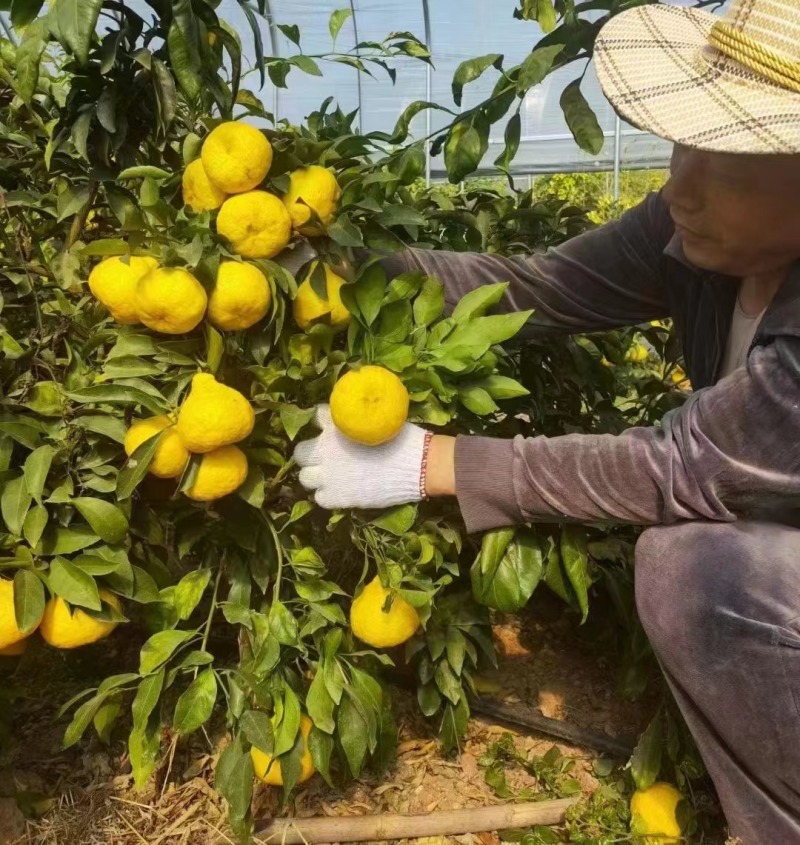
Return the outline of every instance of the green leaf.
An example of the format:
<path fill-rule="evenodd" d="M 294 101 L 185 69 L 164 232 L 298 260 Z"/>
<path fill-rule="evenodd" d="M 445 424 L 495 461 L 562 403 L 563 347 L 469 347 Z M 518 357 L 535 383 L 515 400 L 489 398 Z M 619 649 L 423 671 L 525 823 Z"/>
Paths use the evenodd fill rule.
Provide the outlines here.
<path fill-rule="evenodd" d="M 24 466 L 24 476 L 28 492 L 37 503 L 41 505 L 41 498 L 47 476 L 56 450 L 47 444 L 36 449 L 27 456 Z"/>
<path fill-rule="evenodd" d="M 72 720 L 66 730 L 62 743 L 62 748 L 66 749 L 78 742 L 83 734 L 91 723 L 95 715 L 106 699 L 107 694 L 98 694 L 82 705 L 76 710 Z"/>
<path fill-rule="evenodd" d="M 346 214 L 341 214 L 337 219 L 326 227 L 327 234 L 334 242 L 343 247 L 364 247 L 364 242 L 363 237 L 359 228 L 355 226 Z"/>
<path fill-rule="evenodd" d="M 173 599 L 173 604 L 180 620 L 187 620 L 199 603 L 209 583 L 211 575 L 210 569 L 192 571 L 182 578 L 175 588 Z"/>
<path fill-rule="evenodd" d="M 45 18 L 41 18 L 30 24 L 24 32 L 16 51 L 15 60 L 16 69 L 15 78 L 17 93 L 26 103 L 30 103 L 38 85 L 41 61 L 49 34 Z"/>
<path fill-rule="evenodd" d="M 423 111 L 429 109 L 434 109 L 447 112 L 453 115 L 453 112 L 449 109 L 429 101 L 417 100 L 408 105 L 396 123 L 390 142 L 396 144 L 406 140 L 408 136 L 410 125 L 414 118 Z"/>
<path fill-rule="evenodd" d="M 35 548 L 39 543 L 49 520 L 49 515 L 46 507 L 42 505 L 37 505 L 30 509 L 25 519 L 23 526 L 23 535 L 31 548 Z"/>
<path fill-rule="evenodd" d="M 478 353 L 478 358 L 492 345 L 503 343 L 516 335 L 530 318 L 532 311 L 523 311 L 514 313 L 477 317 L 465 323 L 460 323 L 448 337 L 446 341 L 446 348 L 452 348 L 461 346 L 476 350 L 483 350 Z"/>
<path fill-rule="evenodd" d="M 656 780 L 660 772 L 663 748 L 662 725 L 662 718 L 659 710 L 639 739 L 630 761 L 632 775 L 637 789 L 642 790 L 648 789 Z"/>
<path fill-rule="evenodd" d="M 593 155 L 599 154 L 603 147 L 604 141 L 604 135 L 594 112 L 586 100 L 580 89 L 581 79 L 576 79 L 564 89 L 560 98 L 560 104 L 567 124 L 577 144 L 585 151 Z"/>
<path fill-rule="evenodd" d="M 73 53 L 81 65 L 87 64 L 90 46 L 95 32 L 99 13 L 104 0 L 58 0 L 56 11 L 58 30 L 57 38 L 65 48 Z"/>
<path fill-rule="evenodd" d="M 100 540 L 99 536 L 86 526 L 63 528 L 59 527 L 54 530 L 46 530 L 40 543 L 35 550 L 36 554 L 50 555 L 69 554 L 95 544 Z"/>
<path fill-rule="evenodd" d="M 297 25 L 278 24 L 277 26 L 280 31 L 291 41 L 298 47 L 300 47 L 300 31 Z"/>
<path fill-rule="evenodd" d="M 367 753 L 368 733 L 368 725 L 361 709 L 353 701 L 350 694 L 344 696 L 338 709 L 337 722 L 339 738 L 352 775 L 357 778 L 359 775 Z"/>
<path fill-rule="evenodd" d="M 511 399 L 529 395 L 529 391 L 516 380 L 506 376 L 498 375 L 491 375 L 474 383 L 483 389 L 494 399 L 498 400 Z"/>
<path fill-rule="evenodd" d="M 267 713 L 260 711 L 248 710 L 243 715 L 240 721 L 240 725 L 247 740 L 254 746 L 266 754 L 273 755 L 274 741 L 272 723 Z"/>
<path fill-rule="evenodd" d="M 483 316 L 488 309 L 500 302 L 509 285 L 506 281 L 493 284 L 483 285 L 472 290 L 463 296 L 453 310 L 451 318 L 458 323 L 465 323 L 476 317 Z"/>
<path fill-rule="evenodd" d="M 140 405 L 155 414 L 165 414 L 169 409 L 166 401 L 149 394 L 138 388 L 122 385 L 101 384 L 75 391 L 69 392 L 66 395 L 75 402 L 83 404 L 109 404 Z"/>
<path fill-rule="evenodd" d="M 208 668 L 198 674 L 187 689 L 179 698 L 176 704 L 173 722 L 173 727 L 179 734 L 184 736 L 196 730 L 208 721 L 211 716 L 217 696 L 217 683 L 214 669 Z"/>
<path fill-rule="evenodd" d="M 294 440 L 299 431 L 309 423 L 314 417 L 316 412 L 314 408 L 306 409 L 302 409 L 294 405 L 286 404 L 280 406 L 279 414 L 280 419 L 286 433 L 290 440 Z"/>
<path fill-rule="evenodd" d="M 542 82 L 551 69 L 555 60 L 565 47 L 562 43 L 549 46 L 537 47 L 521 64 L 517 80 L 517 90 L 518 94 L 524 94 L 532 87 Z"/>
<path fill-rule="evenodd" d="M 541 547 L 535 535 L 524 530 L 515 533 L 513 529 L 499 529 L 485 534 L 480 553 L 471 570 L 473 596 L 478 603 L 506 612 L 519 610 L 525 605 L 542 577 L 543 564 Z"/>
<path fill-rule="evenodd" d="M 24 476 L 21 475 L 4 483 L 0 499 L 0 511 L 6 526 L 11 534 L 20 536 L 25 519 L 32 501 Z"/>
<path fill-rule="evenodd" d="M 557 22 L 556 12 L 552 0 L 537 0 L 537 20 L 542 31 L 546 34 L 551 32 L 555 29 Z"/>
<path fill-rule="evenodd" d="M 12 24 L 15 29 L 21 30 L 35 19 L 39 14 L 44 3 L 44 0 L 11 0 L 10 9 L 10 19 Z"/>
<path fill-rule="evenodd" d="M 158 702 L 162 691 L 166 672 L 162 669 L 157 672 L 142 679 L 139 685 L 131 706 L 133 721 L 133 729 L 143 731 L 147 726 L 148 721 Z"/>
<path fill-rule="evenodd" d="M 224 345 L 222 335 L 208 323 L 205 325 L 206 345 L 206 361 L 210 372 L 216 374 L 219 368 L 222 358 L 224 350 Z"/>
<path fill-rule="evenodd" d="M 488 54 L 483 56 L 470 59 L 463 62 L 457 68 L 452 81 L 452 87 L 453 101 L 460 107 L 462 100 L 463 86 L 479 78 L 488 68 L 493 66 L 499 70 L 502 65 L 503 56 L 499 54 Z"/>
<path fill-rule="evenodd" d="M 15 616 L 17 626 L 23 633 L 27 634 L 34 630 L 40 623 L 45 607 L 45 594 L 44 587 L 40 579 L 31 570 L 21 569 L 14 575 L 13 586 Z"/>
<path fill-rule="evenodd" d="M 106 745 L 110 744 L 112 730 L 122 712 L 122 704 L 118 696 L 110 700 L 103 703 L 94 714 L 93 721 L 94 726 L 100 740 Z"/>
<path fill-rule="evenodd" d="M 123 501 L 131 496 L 133 492 L 145 476 L 154 457 L 160 441 L 167 430 L 164 429 L 138 446 L 130 456 L 117 477 L 116 492 L 118 500 Z"/>
<path fill-rule="evenodd" d="M 444 159 L 450 183 L 459 183 L 476 170 L 488 148 L 489 123 L 478 114 L 470 121 L 462 119 L 451 128 L 444 147 Z"/>
<path fill-rule="evenodd" d="M 129 527 L 127 517 L 115 504 L 95 497 L 81 497 L 73 499 L 71 503 L 86 520 L 95 533 L 107 543 L 120 543 L 127 535 Z"/>
<path fill-rule="evenodd" d="M 334 748 L 334 738 L 315 728 L 311 730 L 308 739 L 308 747 L 311 753 L 313 762 L 316 770 L 320 773 L 331 788 L 334 788 L 330 773 L 330 761 Z"/>
<path fill-rule="evenodd" d="M 468 726 L 470 710 L 465 696 L 461 696 L 457 705 L 447 702 L 445 708 L 439 734 L 445 750 L 450 751 L 459 748 L 462 739 L 465 735 Z"/>
<path fill-rule="evenodd" d="M 574 590 L 582 616 L 582 621 L 585 621 L 588 615 L 588 589 L 591 583 L 588 567 L 589 561 L 585 531 L 579 528 L 568 527 L 562 530 L 560 546 L 561 558 L 570 583 Z"/>
<path fill-rule="evenodd" d="M 329 20 L 329 29 L 334 46 L 335 44 L 337 36 L 343 25 L 350 17 L 352 14 L 352 9 L 341 9 L 333 11 Z"/>
<path fill-rule="evenodd" d="M 444 288 L 435 278 L 427 277 L 423 283 L 421 291 L 414 301 L 413 308 L 414 321 L 416 325 L 428 326 L 441 316 L 444 311 L 445 301 Z"/>
<path fill-rule="evenodd" d="M 280 721 L 274 725 L 274 753 L 276 757 L 284 754 L 294 747 L 299 732 L 301 712 L 299 699 L 292 689 L 284 684 L 283 699 L 278 699 L 278 703 L 281 704 Z"/>
<path fill-rule="evenodd" d="M 182 91 L 192 101 L 202 92 L 203 84 L 201 75 L 202 65 L 199 48 L 199 29 L 196 16 L 192 10 L 190 0 L 172 0 L 172 20 L 167 35 L 167 43 L 171 68 Z"/>
<path fill-rule="evenodd" d="M 274 602 L 270 608 L 269 615 L 270 630 L 272 634 L 279 643 L 285 645 L 296 645 L 298 636 L 297 620 L 290 610 L 281 602 Z"/>
<path fill-rule="evenodd" d="M 382 529 L 396 536 L 403 536 L 410 531 L 417 517 L 417 506 L 414 504 L 406 504 L 393 507 L 385 511 L 382 515 L 371 521 L 370 524 Z"/>
<path fill-rule="evenodd" d="M 459 389 L 459 401 L 470 411 L 478 415 L 486 415 L 498 410 L 498 407 L 488 392 L 481 387 L 473 385 Z"/>
<path fill-rule="evenodd" d="M 220 754 L 215 770 L 214 785 L 227 802 L 231 819 L 240 821 L 246 818 L 249 813 L 255 775 L 252 759 L 250 753 L 245 751 L 240 735 L 236 735 Z"/>
<path fill-rule="evenodd" d="M 288 61 L 293 65 L 297 67 L 306 74 L 317 76 L 322 76 L 322 73 L 317 63 L 309 57 L 301 54 L 291 57 Z"/>
<path fill-rule="evenodd" d="M 89 575 L 64 558 L 58 557 L 51 564 L 48 577 L 49 586 L 52 592 L 66 600 L 69 604 L 87 608 L 96 611 L 102 611 L 102 604 L 95 580 Z"/>
<path fill-rule="evenodd" d="M 377 218 L 378 222 L 385 226 L 426 226 L 426 219 L 420 212 L 413 208 L 405 205 L 395 204 L 384 206 Z"/>
<path fill-rule="evenodd" d="M 141 675 L 148 675 L 168 660 L 176 650 L 195 635 L 195 631 L 177 630 L 167 630 L 154 633 L 142 647 L 140 654 L 140 662 L 139 671 Z"/>
<path fill-rule="evenodd" d="M 417 690 L 417 698 L 421 711 L 426 717 L 430 718 L 437 713 L 441 705 L 442 699 L 435 683 L 429 682 L 419 686 Z"/>
<path fill-rule="evenodd" d="M 152 165 L 138 165 L 124 169 L 117 177 L 117 181 L 126 181 L 134 179 L 139 179 L 150 178 L 158 180 L 164 180 L 169 178 L 173 175 L 168 171 Z"/>
<path fill-rule="evenodd" d="M 371 326 L 380 311 L 387 285 L 386 273 L 378 263 L 372 263 L 359 276 L 354 286 L 356 302 L 367 326 Z"/>
<path fill-rule="evenodd" d="M 326 687 L 322 671 L 318 669 L 309 688 L 306 699 L 306 710 L 314 723 L 320 730 L 332 735 L 335 729 L 334 713 L 335 705 Z"/>
<path fill-rule="evenodd" d="M 494 163 L 501 170 L 507 173 L 509 172 L 511 162 L 515 157 L 519 149 L 521 134 L 521 120 L 519 110 L 508 120 L 504 133 L 504 139 L 505 145 L 503 150 Z"/>

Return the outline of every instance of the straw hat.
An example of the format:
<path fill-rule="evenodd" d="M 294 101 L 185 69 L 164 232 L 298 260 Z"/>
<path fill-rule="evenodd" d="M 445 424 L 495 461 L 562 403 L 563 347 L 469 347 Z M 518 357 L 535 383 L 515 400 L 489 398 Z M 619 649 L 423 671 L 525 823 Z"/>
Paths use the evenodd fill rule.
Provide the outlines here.
<path fill-rule="evenodd" d="M 617 15 L 604 26 L 595 45 L 596 70 L 604 92 L 620 115 L 638 127 L 685 146 L 709 151 L 758 154 L 800 153 L 800 0 L 735 0 L 728 13 L 722 18 L 700 10 L 663 5 L 638 7 Z"/>

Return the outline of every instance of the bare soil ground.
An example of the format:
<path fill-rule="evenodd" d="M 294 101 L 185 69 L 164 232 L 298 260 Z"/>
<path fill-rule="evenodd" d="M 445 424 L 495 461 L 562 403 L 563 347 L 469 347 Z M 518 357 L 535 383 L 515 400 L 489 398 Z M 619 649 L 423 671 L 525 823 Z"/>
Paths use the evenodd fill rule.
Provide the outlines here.
<path fill-rule="evenodd" d="M 106 748 L 95 737 L 64 753 L 59 747 L 65 723 L 55 721 L 59 704 L 109 671 L 121 671 L 133 654 L 119 635 L 99 648 L 65 656 L 42 648 L 27 654 L 11 678 L 0 676 L 0 686 L 13 683 L 22 696 L 15 706 L 10 757 L 0 760 L 0 845 L 208 845 L 233 841 L 227 829 L 224 803 L 213 790 L 213 766 L 222 744 L 200 740 L 177 751 L 169 769 L 164 768 L 145 792 L 134 792 L 123 741 L 116 738 Z M 595 753 L 536 734 L 511 729 L 474 716 L 460 754 L 444 757 L 431 725 L 420 716 L 413 695 L 398 690 L 397 705 L 400 739 L 396 765 L 382 778 L 369 773 L 339 790 L 331 790 L 318 775 L 297 791 L 289 808 L 280 808 L 278 791 L 260 786 L 255 797 L 255 815 L 340 816 L 403 812 L 417 813 L 501 803 L 485 779 L 481 759 L 503 734 L 511 732 L 517 750 L 542 756 L 555 743 L 563 755 L 575 758 L 572 773 L 587 796 L 600 786 L 594 772 Z M 635 737 L 653 714 L 653 701 L 627 702 L 615 696 L 613 657 L 547 598 L 534 600 L 519 617 L 498 618 L 494 630 L 501 666 L 482 680 L 488 691 L 505 700 L 594 731 L 618 737 Z M 496 833 L 413 841 L 418 845 L 492 845 L 501 841 Z M 522 768 L 511 766 L 505 776 L 513 794 L 525 789 L 537 792 L 541 785 Z M 719 845 L 725 837 L 704 840 L 705 844 Z M 17 801 L 28 811 L 28 819 L 17 809 Z"/>

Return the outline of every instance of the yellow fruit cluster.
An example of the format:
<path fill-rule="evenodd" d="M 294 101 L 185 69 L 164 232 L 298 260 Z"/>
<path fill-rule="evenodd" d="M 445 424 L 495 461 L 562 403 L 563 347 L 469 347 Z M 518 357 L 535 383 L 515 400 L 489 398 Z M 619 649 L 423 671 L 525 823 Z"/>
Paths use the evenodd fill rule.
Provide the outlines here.
<path fill-rule="evenodd" d="M 52 646 L 62 649 L 74 649 L 97 641 L 109 635 L 119 623 L 95 618 L 79 608 L 70 608 L 62 597 L 53 597 L 46 604 L 38 630 L 44 640 Z M 24 653 L 28 639 L 35 631 L 22 632 L 17 626 L 14 602 L 14 585 L 12 580 L 0 579 L 0 656 L 18 656 Z M 117 611 L 121 611 L 121 605 L 117 596 L 101 588 L 99 595 L 102 601 Z"/>
<path fill-rule="evenodd" d="M 238 391 L 220 383 L 209 373 L 200 373 L 193 378 L 189 395 L 179 409 L 176 417 L 156 416 L 134 422 L 127 432 L 124 443 L 126 453 L 129 457 L 143 443 L 163 431 L 148 471 L 159 478 L 178 478 L 184 473 L 192 453 L 202 455 L 196 475 L 190 487 L 186 488 L 186 495 L 197 501 L 212 501 L 234 492 L 244 481 L 248 472 L 247 458 L 240 448 L 234 445 L 252 433 L 255 421 L 254 411 L 246 397 Z"/>

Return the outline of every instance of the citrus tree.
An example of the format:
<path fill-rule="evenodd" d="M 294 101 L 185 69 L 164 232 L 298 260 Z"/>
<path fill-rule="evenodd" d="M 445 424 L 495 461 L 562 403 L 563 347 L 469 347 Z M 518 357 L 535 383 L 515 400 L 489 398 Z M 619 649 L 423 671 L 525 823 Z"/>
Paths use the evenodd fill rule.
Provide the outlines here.
<path fill-rule="evenodd" d="M 546 435 L 578 430 L 614 431 L 652 421 L 679 400 L 665 384 L 663 360 L 673 361 L 668 332 L 659 325 L 596 337 L 513 345 L 529 314 L 492 314 L 506 287 L 502 281 L 471 293 L 448 315 L 440 283 L 415 272 L 389 279 L 376 256 L 409 245 L 517 253 L 556 244 L 590 225 L 581 209 L 515 192 L 418 190 L 426 142 L 408 137 L 413 116 L 438 104 L 414 103 L 401 115 L 394 133 L 358 134 L 353 119 L 327 100 L 302 126 L 275 123 L 256 95 L 241 87 L 242 45 L 208 1 L 153 2 L 149 21 L 114 0 L 61 0 L 55 4 L 14 0 L 9 11 L 20 41 L 0 41 L 0 113 L 5 149 L 0 168 L 0 278 L 2 282 L 0 458 L 0 645 L 17 653 L 39 633 L 54 648 L 74 648 L 100 640 L 125 622 L 141 640 L 139 660 L 68 703 L 67 747 L 91 728 L 106 740 L 119 719 L 129 726 L 128 747 L 136 784 L 145 783 L 170 747 L 222 714 L 231 737 L 217 762 L 216 785 L 228 801 L 233 829 L 247 837 L 254 775 L 289 791 L 316 770 L 329 780 L 390 761 L 396 734 L 386 685 L 398 660 L 414 667 L 420 708 L 437 724 L 445 748 L 456 747 L 466 728 L 474 672 L 494 659 L 488 609 L 518 610 L 542 582 L 587 617 L 592 581 L 607 577 L 627 626 L 629 690 L 641 690 L 646 656 L 632 613 L 628 551 L 632 535 L 549 525 L 489 532 L 482 540 L 467 538 L 454 505 L 440 502 L 332 514 L 314 505 L 299 483 L 292 450 L 314 433 L 315 408 L 371 367 L 381 374 L 378 393 L 400 397 L 393 408 L 375 416 L 386 429 L 392 412 L 443 432 L 515 434 L 523 417 Z M 493 67 L 500 78 L 490 99 L 453 117 L 433 140 L 456 183 L 474 170 L 485 152 L 490 127 L 513 109 L 498 167 L 507 169 L 519 145 L 519 107 L 526 92 L 552 69 L 588 56 L 600 22 L 583 20 L 573 7 L 520 8 L 550 33 L 520 66 L 506 68 L 500 55 L 464 62 L 452 82 L 456 107 L 464 86 Z M 255 28 L 258 72 L 285 86 L 290 73 L 319 73 L 319 63 L 331 61 L 393 76 L 395 55 L 431 60 L 425 46 L 407 32 L 348 51 L 306 56 L 297 27 L 282 27 L 299 52 L 283 58 L 261 55 L 256 8 L 242 3 Z M 577 82 L 566 90 L 561 104 L 579 144 L 595 151 L 603 138 Z M 335 12 L 329 24 L 334 40 L 348 13 Z"/>

